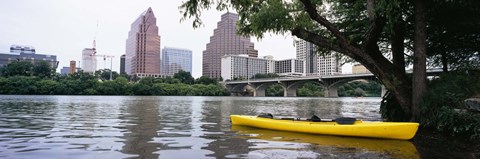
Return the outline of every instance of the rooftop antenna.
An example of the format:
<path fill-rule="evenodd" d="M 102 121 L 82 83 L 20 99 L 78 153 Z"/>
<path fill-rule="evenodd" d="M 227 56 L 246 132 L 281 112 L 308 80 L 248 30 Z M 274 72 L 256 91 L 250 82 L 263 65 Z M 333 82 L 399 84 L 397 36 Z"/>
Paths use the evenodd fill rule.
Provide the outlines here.
<path fill-rule="evenodd" d="M 97 53 L 96 48 L 96 38 L 98 31 L 98 20 L 97 20 L 95 33 L 93 41 L 93 48 L 92 48 L 94 52 L 93 54 L 96 54 Z"/>

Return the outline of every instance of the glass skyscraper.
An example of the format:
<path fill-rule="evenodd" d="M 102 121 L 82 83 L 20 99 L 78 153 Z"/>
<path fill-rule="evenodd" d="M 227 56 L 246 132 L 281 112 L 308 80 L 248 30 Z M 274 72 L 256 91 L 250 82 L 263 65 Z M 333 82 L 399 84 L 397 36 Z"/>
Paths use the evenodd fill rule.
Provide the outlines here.
<path fill-rule="evenodd" d="M 162 63 L 161 68 L 162 71 L 162 75 L 170 76 L 174 76 L 173 75 L 181 70 L 192 73 L 192 51 L 187 49 L 174 48 L 170 47 L 165 47 L 162 51 L 161 59 Z"/>

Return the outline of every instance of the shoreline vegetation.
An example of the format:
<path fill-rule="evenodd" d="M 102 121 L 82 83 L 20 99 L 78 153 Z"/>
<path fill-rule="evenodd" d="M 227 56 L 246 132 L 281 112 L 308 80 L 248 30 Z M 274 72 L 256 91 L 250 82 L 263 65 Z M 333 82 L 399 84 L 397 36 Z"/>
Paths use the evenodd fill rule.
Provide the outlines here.
<path fill-rule="evenodd" d="M 215 80 L 206 77 L 202 77 L 195 79 L 191 76 L 189 72 L 181 71 L 172 77 L 158 79 L 151 77 L 139 79 L 133 76 L 124 75 L 120 75 L 116 72 L 112 72 L 112 80 L 106 80 L 110 78 L 110 70 L 106 69 L 97 71 L 93 74 L 81 71 L 71 74 L 63 75 L 54 73 L 50 67 L 39 68 L 36 66 L 44 64 L 31 64 L 30 62 L 20 61 L 11 63 L 7 67 L 1 68 L 0 85 L 0 94 L 35 95 L 162 95 L 167 96 L 171 95 L 188 96 L 224 96 L 229 95 L 228 91 Z"/>
<path fill-rule="evenodd" d="M 121 75 L 114 71 L 112 73 L 112 80 L 110 80 L 110 69 L 102 69 L 97 71 L 93 74 L 80 71 L 72 74 L 62 75 L 54 72 L 49 64 L 43 61 L 38 62 L 33 64 L 28 61 L 15 61 L 0 69 L 0 94 L 33 95 L 139 95 L 174 96 L 228 96 L 231 94 L 215 79 L 211 79 L 205 76 L 195 79 L 189 73 L 182 70 L 170 77 L 157 79 L 152 77 L 140 78 L 123 74 Z M 339 97 L 380 97 L 381 85 L 375 82 L 355 81 L 343 85 L 339 87 Z M 324 97 L 324 87 L 314 83 L 306 83 L 297 90 L 297 96 L 302 97 Z M 283 96 L 283 88 L 278 85 L 272 85 L 266 89 L 266 96 Z M 260 78 L 279 77 L 276 74 L 257 74 L 256 77 Z M 253 94 L 253 90 L 247 88 L 246 95 Z"/>
<path fill-rule="evenodd" d="M 420 110 L 422 116 L 419 118 L 420 128 L 441 132 L 449 136 L 458 137 L 475 141 L 480 141 L 480 111 L 470 109 L 465 106 L 465 100 L 474 97 L 478 97 L 480 90 L 480 70 L 476 69 L 468 69 L 470 70 L 457 71 L 445 73 L 436 78 L 432 79 L 428 81 L 428 91 L 421 101 Z M 390 121 L 400 121 L 405 116 L 398 106 L 396 102 L 393 98 L 392 94 L 388 93 L 382 99 L 380 110 L 382 117 Z"/>

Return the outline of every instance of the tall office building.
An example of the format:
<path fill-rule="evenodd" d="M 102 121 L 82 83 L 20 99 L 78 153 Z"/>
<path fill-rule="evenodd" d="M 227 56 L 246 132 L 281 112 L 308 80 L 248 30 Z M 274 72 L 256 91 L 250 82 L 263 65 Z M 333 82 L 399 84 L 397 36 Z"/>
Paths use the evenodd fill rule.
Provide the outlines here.
<path fill-rule="evenodd" d="M 297 59 L 300 60 L 304 61 L 306 75 L 326 75 L 341 74 L 342 71 L 340 62 L 335 53 L 325 56 L 321 56 L 316 53 L 316 50 L 315 45 L 302 39 L 300 39 L 295 41 Z"/>
<path fill-rule="evenodd" d="M 126 73 L 125 70 L 125 54 L 123 54 L 122 56 L 121 54 L 120 61 L 120 74 L 125 74 Z"/>
<path fill-rule="evenodd" d="M 69 70 L 70 68 L 69 73 L 71 74 L 75 73 L 77 69 L 76 66 L 76 61 L 72 60 L 70 61 L 70 65 Z"/>
<path fill-rule="evenodd" d="M 140 15 L 131 25 L 131 29 L 127 38 L 126 43 L 125 70 L 126 73 L 130 75 L 135 75 L 139 77 L 160 77 L 160 41 L 159 30 L 156 24 L 156 18 L 153 13 L 152 9 L 150 7 Z"/>
<path fill-rule="evenodd" d="M 221 21 L 217 23 L 217 27 L 214 31 L 214 35 L 210 37 L 210 42 L 206 46 L 206 50 L 203 51 L 203 61 L 202 72 L 203 76 L 206 76 L 212 78 L 220 78 L 222 74 L 221 73 L 221 60 L 222 56 L 227 55 L 235 55 L 246 54 L 250 57 L 258 57 L 258 51 L 254 49 L 254 44 L 251 42 L 249 37 L 240 36 L 236 34 L 237 30 L 236 24 L 239 18 L 238 14 L 228 12 L 221 16 Z"/>
<path fill-rule="evenodd" d="M 319 73 L 318 68 L 318 63 L 319 57 L 316 52 L 315 45 L 313 45 L 313 44 L 301 39 L 297 40 L 295 40 L 296 54 L 296 59 L 303 60 L 305 65 L 305 71 L 306 75 L 314 75 Z"/>
<path fill-rule="evenodd" d="M 0 53 L 0 67 L 2 67 L 6 66 L 10 63 L 16 61 L 29 61 L 33 63 L 37 61 L 45 61 L 49 63 L 52 67 L 55 70 L 58 66 L 57 56 L 55 55 L 41 54 L 37 54 L 34 47 L 31 46 L 13 45 L 10 48 L 10 52 L 8 53 Z"/>
<path fill-rule="evenodd" d="M 161 57 L 162 65 L 161 64 L 162 75 L 170 76 L 174 76 L 173 75 L 181 70 L 192 73 L 192 51 L 187 49 L 174 48 L 170 47 L 165 47 L 163 48 Z"/>
<path fill-rule="evenodd" d="M 96 53 L 95 48 L 85 48 L 82 52 L 82 70 L 85 72 L 90 73 L 94 73 L 96 70 L 96 66 L 97 62 L 95 54 Z"/>

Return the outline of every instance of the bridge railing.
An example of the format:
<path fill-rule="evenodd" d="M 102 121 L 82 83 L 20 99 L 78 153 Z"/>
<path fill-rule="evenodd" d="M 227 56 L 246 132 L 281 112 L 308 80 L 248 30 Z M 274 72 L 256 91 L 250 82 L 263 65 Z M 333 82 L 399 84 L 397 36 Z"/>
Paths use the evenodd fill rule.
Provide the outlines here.
<path fill-rule="evenodd" d="M 368 76 L 375 76 L 371 73 L 354 73 L 346 74 L 326 75 L 321 75 L 317 73 L 313 73 L 309 74 L 306 74 L 306 76 L 289 76 L 270 78 L 254 78 L 239 80 L 228 80 L 224 82 L 228 83 L 231 82 L 235 82 L 262 81 L 282 80 L 291 79 L 311 79 L 312 77 L 325 78 L 338 78 L 347 77 Z M 444 71 L 441 69 L 429 69 L 428 68 L 427 73 L 440 73 Z M 407 75 L 408 74 L 410 74 L 414 71 L 412 70 L 406 70 Z"/>

